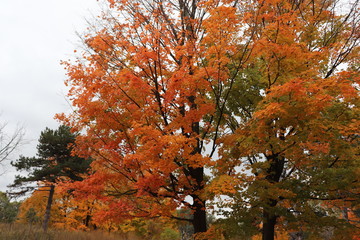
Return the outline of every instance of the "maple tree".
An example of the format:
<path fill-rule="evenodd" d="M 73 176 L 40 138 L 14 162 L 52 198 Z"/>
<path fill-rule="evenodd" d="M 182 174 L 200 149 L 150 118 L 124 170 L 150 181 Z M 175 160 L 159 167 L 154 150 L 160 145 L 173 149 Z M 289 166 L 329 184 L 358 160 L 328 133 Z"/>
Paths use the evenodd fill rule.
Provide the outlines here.
<path fill-rule="evenodd" d="M 83 200 L 76 199 L 70 192 L 61 185 L 57 185 L 54 192 L 51 210 L 51 218 L 48 225 L 55 228 L 59 228 L 71 230 L 88 230 L 93 229 L 96 224 L 92 219 L 93 213 L 102 206 L 94 200 L 89 199 Z M 20 211 L 18 217 L 20 223 L 37 223 L 47 210 L 43 200 L 48 198 L 48 191 L 46 187 L 40 187 L 39 189 L 33 192 L 31 196 L 23 201 L 20 206 Z"/>
<path fill-rule="evenodd" d="M 44 216 L 46 208 L 46 205 L 44 205 L 44 200 L 48 199 L 49 195 L 48 192 L 48 188 L 44 187 L 38 189 L 43 191 L 34 191 L 31 196 L 25 199 L 21 204 L 19 208 L 19 212 L 17 218 L 18 218 L 18 222 L 23 223 L 27 223 L 34 224 L 41 223 L 41 219 L 43 215 Z M 52 208 L 51 210 L 51 214 L 54 218 L 57 214 L 54 214 L 54 208 Z"/>
<path fill-rule="evenodd" d="M 224 137 L 221 153 L 222 158 L 218 163 L 218 177 L 213 181 L 214 189 L 231 197 L 224 204 L 235 210 L 229 214 L 234 222 L 243 222 L 242 229 L 247 225 L 250 229 L 259 228 L 262 232 L 262 239 L 274 239 L 276 227 L 280 231 L 285 228 L 296 231 L 302 228 L 319 234 L 327 225 L 339 229 L 348 224 L 320 206 L 323 201 L 350 201 L 354 205 L 358 204 L 357 192 L 358 187 L 359 155 L 359 70 L 358 66 L 359 36 L 359 25 L 358 0 L 348 9 L 347 13 L 340 14 L 337 1 L 255 1 L 249 13 L 249 23 L 257 25 L 258 29 L 252 56 L 252 63 L 246 72 L 251 79 L 259 82 L 254 86 L 262 89 L 262 94 L 249 103 L 245 112 L 248 117 L 237 121 L 235 133 Z M 230 107 L 241 109 L 243 102 L 234 99 Z M 218 188 L 224 184 L 232 186 L 225 189 Z M 324 219 L 319 216 L 320 212 L 326 213 Z M 341 63 L 344 70 L 340 71 Z M 237 223 L 235 227 L 240 231 Z M 241 97 L 241 92 L 236 95 Z"/>
<path fill-rule="evenodd" d="M 136 217 L 151 218 L 162 216 L 190 222 L 197 234 L 207 231 L 206 217 L 207 205 L 214 196 L 229 195 L 234 201 L 229 205 L 235 213 L 248 214 L 253 220 L 246 219 L 250 225 L 262 226 L 263 239 L 273 239 L 277 222 L 284 216 L 295 219 L 294 214 L 281 214 L 287 209 L 298 205 L 305 213 L 312 203 L 306 200 L 321 196 L 330 200 L 353 188 L 356 169 L 358 110 L 358 58 L 359 44 L 357 0 L 344 15 L 337 13 L 337 1 L 327 0 L 294 1 L 290 0 L 256 0 L 252 1 L 202 0 L 108 0 L 109 8 L 82 38 L 85 48 L 76 62 L 64 62 L 69 78 L 66 83 L 70 87 L 69 96 L 76 111 L 69 115 L 59 114 L 58 118 L 75 130 L 85 133 L 77 138 L 76 155 L 94 158 L 92 166 L 94 174 L 75 186 L 77 193 L 105 201 L 110 208 L 98 213 L 100 219 L 118 222 Z M 189 208 L 193 214 L 190 218 L 177 215 L 175 208 Z M 207 168 L 214 170 L 214 177 L 203 172 Z M 347 177 L 340 181 L 333 181 L 346 172 Z M 338 72 L 342 63 L 348 71 Z M 354 195 L 348 194 L 340 197 L 350 199 Z"/>
<path fill-rule="evenodd" d="M 14 195 L 20 195 L 39 187 L 28 186 L 28 183 L 33 183 L 35 182 L 43 188 L 37 191 L 49 191 L 48 199 L 44 216 L 43 228 L 46 232 L 50 216 L 50 212 L 55 190 L 55 186 L 57 182 L 66 181 L 81 181 L 84 175 L 89 168 L 90 160 L 84 159 L 76 156 L 71 153 L 77 134 L 71 132 L 69 127 L 62 125 L 57 129 L 55 131 L 48 128 L 41 132 L 38 145 L 37 146 L 37 156 L 33 157 L 27 157 L 21 156 L 18 160 L 10 163 L 18 170 L 24 170 L 30 173 L 26 176 L 16 175 L 14 182 L 10 187 L 13 188 L 21 188 L 21 190 L 17 192 L 13 192 Z M 45 190 L 46 186 L 50 189 Z"/>
<path fill-rule="evenodd" d="M 241 191 L 238 201 L 256 206 L 248 209 L 247 204 L 243 205 L 241 214 L 250 214 L 256 216 L 256 211 L 261 211 L 263 216 L 257 220 L 262 222 L 263 234 L 268 234 L 262 239 L 268 239 L 274 236 L 275 224 L 283 221 L 287 225 L 283 227 L 296 230 L 301 228 L 320 233 L 324 226 L 333 226 L 341 229 L 341 224 L 347 225 L 346 221 L 338 220 L 338 216 L 331 214 L 331 209 L 324 210 L 320 205 L 322 201 L 330 201 L 346 200 L 358 204 L 358 151 L 358 117 L 353 118 L 358 114 L 358 93 L 347 78 L 336 80 L 332 79 L 312 82 L 299 80 L 285 84 L 277 88 L 273 87 L 259 111 L 255 113 L 254 119 L 238 132 L 236 139 L 239 143 L 240 156 L 250 157 L 242 160 L 242 165 L 253 173 L 253 177 L 243 173 L 234 174 L 239 181 L 246 183 L 239 186 L 246 190 Z M 265 232 L 265 227 L 271 228 L 272 233 Z M 321 214 L 328 217 L 320 219 Z"/>
<path fill-rule="evenodd" d="M 73 193 L 69 192 L 66 184 L 61 184 L 56 187 L 53 199 L 53 205 L 51 209 L 51 219 L 48 225 L 52 228 L 82 231 L 100 230 L 108 232 L 114 232 L 122 236 L 138 236 L 147 239 L 179 239 L 180 235 L 176 228 L 174 222 L 166 221 L 169 219 L 159 218 L 150 220 L 146 220 L 137 218 L 125 221 L 121 224 L 115 224 L 110 222 L 98 221 L 94 216 L 96 212 L 108 207 L 100 201 L 93 199 L 78 199 Z M 20 211 L 17 217 L 17 222 L 35 224 L 40 222 L 40 217 L 45 214 L 46 207 L 43 203 L 48 196 L 44 188 L 40 188 L 39 191 L 34 191 L 32 195 L 21 203 L 20 207 Z"/>
<path fill-rule="evenodd" d="M 249 47 L 245 44 L 239 45 L 240 15 L 237 15 L 232 1 L 167 0 L 161 1 L 120 1 L 109 1 L 111 9 L 103 14 L 100 25 L 92 27 L 90 32 L 83 37 L 86 50 L 76 63 L 65 63 L 69 77 L 67 83 L 70 87 L 69 97 L 76 108 L 75 112 L 68 116 L 61 115 L 57 117 L 74 129 L 86 133 L 78 137 L 76 153 L 82 156 L 90 156 L 95 160 L 92 166 L 96 172 L 76 187 L 79 192 L 89 193 L 109 202 L 111 211 L 104 211 L 104 218 L 120 222 L 121 218 L 146 217 L 152 218 L 162 216 L 183 220 L 192 223 L 195 234 L 207 231 L 206 216 L 206 199 L 205 189 L 207 178 L 203 169 L 212 166 L 217 146 L 216 141 L 224 130 L 226 100 L 229 96 L 229 89 L 224 86 L 233 84 L 238 71 L 247 59 Z M 177 217 L 175 209 L 180 207 L 189 208 L 193 215 L 189 218 Z M 227 64 L 233 64 L 234 73 L 229 71 Z M 232 60 L 230 56 L 236 56 L 236 60 Z"/>

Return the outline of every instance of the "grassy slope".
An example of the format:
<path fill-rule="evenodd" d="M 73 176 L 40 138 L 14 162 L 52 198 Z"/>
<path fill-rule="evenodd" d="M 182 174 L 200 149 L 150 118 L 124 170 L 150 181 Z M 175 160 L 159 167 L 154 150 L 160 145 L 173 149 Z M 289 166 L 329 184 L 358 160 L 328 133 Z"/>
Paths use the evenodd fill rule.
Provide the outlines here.
<path fill-rule="evenodd" d="M 130 234 L 126 236 L 126 235 L 111 234 L 99 231 L 86 232 L 74 231 L 70 231 L 49 229 L 47 233 L 44 233 L 40 227 L 36 226 L 20 224 L 0 224 L 0 239 L 3 240 L 65 240 L 125 240 L 139 240 L 139 238 L 135 236 Z"/>

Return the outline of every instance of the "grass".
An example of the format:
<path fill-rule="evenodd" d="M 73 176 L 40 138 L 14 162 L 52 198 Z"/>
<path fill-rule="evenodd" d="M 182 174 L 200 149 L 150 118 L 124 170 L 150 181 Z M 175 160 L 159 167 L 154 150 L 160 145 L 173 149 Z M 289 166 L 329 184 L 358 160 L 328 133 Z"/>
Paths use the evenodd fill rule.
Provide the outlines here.
<path fill-rule="evenodd" d="M 50 229 L 45 233 L 39 226 L 22 224 L 0 224 L 0 239 L 13 240 L 101 240 L 139 240 L 139 238 L 131 234 L 127 235 L 122 234 L 110 233 L 99 231 L 84 232 L 80 231 L 70 231 L 55 229 Z"/>

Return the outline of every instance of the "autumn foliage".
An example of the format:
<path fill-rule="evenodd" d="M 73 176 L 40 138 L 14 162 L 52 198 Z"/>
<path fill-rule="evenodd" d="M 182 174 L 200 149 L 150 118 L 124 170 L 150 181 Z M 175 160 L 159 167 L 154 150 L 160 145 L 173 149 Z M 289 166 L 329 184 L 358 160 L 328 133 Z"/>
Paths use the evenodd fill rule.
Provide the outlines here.
<path fill-rule="evenodd" d="M 91 175 L 83 181 L 72 185 L 78 197 L 96 199 L 107 206 L 97 213 L 101 221 L 122 222 L 129 219 L 166 217 L 191 223 L 198 239 L 209 239 L 216 236 L 227 237 L 221 227 L 211 227 L 207 233 L 206 215 L 211 205 L 218 204 L 221 213 L 229 222 L 219 220 L 219 226 L 229 227 L 227 235 L 254 235 L 261 230 L 263 239 L 274 239 L 276 231 L 300 231 L 300 226 L 317 222 L 317 227 L 306 231 L 351 227 L 350 222 L 343 221 L 335 214 L 327 214 L 323 221 L 315 221 L 318 211 L 330 212 L 332 201 L 340 201 L 358 208 L 359 138 L 359 64 L 357 56 L 359 49 L 359 27 L 358 0 L 341 12 L 335 0 L 264 0 L 242 1 L 220 0 L 160 0 L 152 1 L 108 0 L 109 8 L 82 38 L 85 49 L 75 62 L 63 62 L 68 74 L 69 98 L 76 110 L 71 114 L 56 116 L 64 123 L 83 134 L 77 138 L 75 154 L 81 157 L 94 159 Z M 184 217 L 178 214 L 178 208 L 191 209 L 192 217 Z M 207 168 L 211 174 L 205 174 Z"/>

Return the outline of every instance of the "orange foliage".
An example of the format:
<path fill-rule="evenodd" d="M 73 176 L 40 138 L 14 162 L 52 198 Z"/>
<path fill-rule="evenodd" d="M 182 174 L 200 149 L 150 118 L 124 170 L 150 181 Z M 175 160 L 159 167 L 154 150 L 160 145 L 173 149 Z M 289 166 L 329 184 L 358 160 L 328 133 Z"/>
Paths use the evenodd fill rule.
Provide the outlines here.
<path fill-rule="evenodd" d="M 55 188 L 54 200 L 51 211 L 51 215 L 50 226 L 52 227 L 73 230 L 89 230 L 95 227 L 99 228 L 103 227 L 93 220 L 93 214 L 101 208 L 104 208 L 98 201 L 89 199 L 83 200 L 77 199 L 75 198 L 60 186 Z M 22 203 L 20 209 L 18 217 L 20 222 L 32 222 L 29 218 L 29 212 L 34 211 L 37 215 L 32 217 L 41 221 L 45 211 L 45 203 L 48 197 L 48 190 L 45 186 L 37 190 L 28 198 Z"/>
<path fill-rule="evenodd" d="M 206 203 L 215 195 L 225 194 L 233 197 L 248 190 L 241 199 L 254 200 L 250 205 L 263 207 L 265 215 L 272 215 L 271 210 L 285 199 L 295 199 L 298 194 L 285 179 L 296 180 L 302 171 L 336 164 L 343 161 L 355 162 L 359 117 L 359 76 L 356 67 L 357 36 L 353 26 L 331 10 L 333 0 L 300 1 L 272 0 L 232 1 L 228 0 L 192 1 L 172 1 L 108 0 L 113 15 L 104 14 L 99 21 L 104 25 L 94 27 L 95 31 L 83 36 L 86 49 L 77 62 L 64 62 L 69 77 L 66 83 L 70 88 L 68 95 L 76 111 L 69 115 L 60 114 L 56 117 L 84 135 L 77 137 L 76 155 L 94 158 L 92 175 L 83 181 L 73 185 L 79 197 L 102 200 L 109 207 L 99 212 L 98 221 L 120 221 L 140 217 L 178 217 L 173 215 L 175 208 L 186 207 L 192 210 L 194 219 L 186 219 L 193 223 L 196 233 L 206 231 Z M 217 175 L 210 185 L 204 172 L 204 168 L 212 168 Z M 341 63 L 348 63 L 348 70 L 340 72 L 338 68 Z M 245 168 L 244 174 L 237 173 L 239 167 Z M 220 158 L 215 157 L 220 145 Z M 255 176 L 249 176 L 246 171 L 251 171 Z"/>
<path fill-rule="evenodd" d="M 354 200 L 359 188 L 358 181 L 359 128 L 360 124 L 359 113 L 359 68 L 349 66 L 357 58 L 351 54 L 358 51 L 357 29 L 359 24 L 344 21 L 332 8 L 333 1 L 307 1 L 296 3 L 295 1 L 271 0 L 267 1 L 251 1 L 245 20 L 250 26 L 255 26 L 252 52 L 250 61 L 255 72 L 253 78 L 257 77 L 262 84 L 263 98 L 255 106 L 248 119 L 240 120 L 239 127 L 233 133 L 222 137 L 221 159 L 217 163 L 218 174 L 226 174 L 238 180 L 234 188 L 238 190 L 237 195 L 225 188 L 223 193 L 231 197 L 234 205 L 228 204 L 229 208 L 241 205 L 244 215 L 252 210 L 251 206 L 258 209 L 263 216 L 263 240 L 267 231 L 281 231 L 281 225 L 291 228 L 291 223 L 280 222 L 280 216 L 286 215 L 288 220 L 299 219 L 295 231 L 303 223 L 314 221 L 320 223 L 315 217 L 306 215 L 314 208 L 313 200 L 328 199 Z M 340 24 L 341 20 L 348 27 L 338 28 L 336 37 L 329 34 L 328 24 Z M 347 70 L 339 71 L 340 63 L 349 63 Z M 301 212 L 299 217 L 289 211 Z M 346 178 L 336 180 L 346 172 Z M 303 215 L 306 220 L 300 220 Z"/>
<path fill-rule="evenodd" d="M 246 50 L 239 48 L 238 28 L 241 27 L 241 18 L 229 1 L 195 1 L 193 5 L 173 3 L 169 1 L 150 2 L 118 0 L 109 2 L 113 11 L 121 13 L 125 21 L 121 21 L 111 16 L 104 15 L 102 19 L 107 26 L 84 37 L 88 52 L 84 52 L 82 57 L 88 62 L 64 63 L 69 77 L 67 84 L 70 88 L 69 97 L 77 110 L 68 116 L 58 114 L 58 118 L 75 129 L 86 133 L 77 139 L 77 155 L 94 158 L 93 168 L 95 173 L 76 187 L 77 191 L 85 196 L 92 195 L 109 203 L 110 211 L 103 210 L 100 218 L 104 220 L 120 221 L 124 218 L 139 217 L 173 216 L 174 209 L 184 205 L 194 211 L 195 231 L 202 232 L 206 230 L 205 208 L 206 197 L 204 193 L 204 168 L 212 165 L 214 151 L 210 155 L 205 152 L 205 144 L 212 142 L 214 150 L 216 146 L 215 141 L 220 133 L 222 111 L 218 117 L 216 113 L 224 103 L 222 101 L 214 102 L 214 98 L 220 98 L 225 93 L 220 89 L 233 80 L 227 66 L 233 62 L 232 56 Z M 192 197 L 193 203 L 186 202 L 188 195 Z"/>

